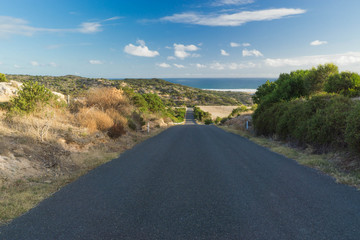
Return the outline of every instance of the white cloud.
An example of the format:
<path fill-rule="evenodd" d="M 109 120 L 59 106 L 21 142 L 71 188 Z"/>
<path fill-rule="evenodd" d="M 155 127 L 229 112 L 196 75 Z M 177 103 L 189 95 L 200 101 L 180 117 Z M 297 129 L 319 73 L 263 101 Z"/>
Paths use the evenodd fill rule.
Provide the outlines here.
<path fill-rule="evenodd" d="M 123 18 L 119 16 L 115 16 L 104 20 L 104 22 L 108 21 L 112 21 L 117 20 Z"/>
<path fill-rule="evenodd" d="M 0 62 L 0 65 L 4 64 L 2 63 L 4 62 Z"/>
<path fill-rule="evenodd" d="M 181 23 L 201 25 L 210 26 L 240 26 L 246 23 L 256 21 L 266 21 L 273 20 L 295 15 L 302 14 L 306 12 L 306 10 L 302 9 L 282 8 L 277 9 L 273 9 L 253 11 L 244 11 L 231 14 L 213 14 L 207 15 L 189 12 L 190 13 L 185 13 L 175 14 L 171 16 L 167 16 L 160 19 L 163 21 L 167 21 L 177 23 Z"/>
<path fill-rule="evenodd" d="M 36 61 L 32 61 L 29 63 L 33 66 L 40 66 L 40 64 Z"/>
<path fill-rule="evenodd" d="M 102 26 L 104 25 L 100 24 L 103 22 L 114 21 L 122 18 L 123 17 L 115 16 L 104 20 L 92 22 L 83 22 L 80 26 L 80 28 L 72 30 L 71 29 L 68 31 L 78 32 L 88 34 L 99 32 L 103 31 Z"/>
<path fill-rule="evenodd" d="M 194 45 L 192 45 L 174 44 L 174 55 L 179 58 L 182 59 L 192 56 L 193 57 L 198 57 L 201 55 L 197 54 L 192 54 L 188 52 L 192 52 L 197 51 L 200 49 L 196 46 Z"/>
<path fill-rule="evenodd" d="M 125 52 L 131 55 L 145 57 L 155 57 L 159 55 L 159 52 L 157 51 L 152 51 L 146 46 L 144 41 L 143 40 L 139 40 L 136 42 L 140 45 L 136 46 L 132 44 L 128 44 L 124 49 Z"/>
<path fill-rule="evenodd" d="M 249 43 L 242 43 L 230 42 L 230 46 L 233 47 L 242 47 L 243 46 L 244 47 L 248 47 L 252 45 Z"/>
<path fill-rule="evenodd" d="M 146 44 L 144 40 L 139 39 L 135 42 L 141 46 L 145 46 Z"/>
<path fill-rule="evenodd" d="M 212 69 L 219 70 L 224 70 L 225 68 L 224 64 L 218 63 L 220 62 L 216 62 L 210 65 L 211 70 Z"/>
<path fill-rule="evenodd" d="M 98 22 L 85 22 L 81 24 L 79 29 L 78 30 L 79 32 L 88 34 L 90 33 L 94 33 L 102 31 L 101 27 L 103 26 Z"/>
<path fill-rule="evenodd" d="M 89 60 L 89 63 L 95 65 L 99 65 L 103 64 L 103 62 L 99 60 Z"/>
<path fill-rule="evenodd" d="M 252 56 L 259 57 L 264 55 L 259 51 L 255 49 L 251 50 L 244 49 L 242 52 L 242 55 L 245 57 L 250 56 Z"/>
<path fill-rule="evenodd" d="M 173 64 L 174 66 L 181 69 L 181 68 L 185 68 L 185 66 L 180 64 Z"/>
<path fill-rule="evenodd" d="M 13 35 L 19 35 L 30 36 L 34 34 L 35 32 L 39 31 L 39 29 L 29 26 L 27 21 L 19 18 L 15 18 L 6 16 L 0 16 L 0 37 L 5 37 Z"/>
<path fill-rule="evenodd" d="M 57 64 L 55 62 L 51 62 L 50 61 L 49 66 L 53 67 L 57 67 Z"/>
<path fill-rule="evenodd" d="M 226 50 L 221 49 L 221 55 L 225 56 L 229 56 L 230 54 L 225 51 Z"/>
<path fill-rule="evenodd" d="M 177 59 L 173 56 L 169 56 L 168 55 L 167 60 L 175 60 Z"/>
<path fill-rule="evenodd" d="M 309 67 L 327 63 L 331 62 L 337 65 L 342 66 L 346 66 L 360 63 L 360 52 L 349 52 L 349 53 L 330 55 L 325 55 L 305 56 L 293 58 L 283 58 L 273 59 L 269 58 L 264 61 L 267 66 L 274 67 L 282 67 L 289 66 L 294 67 L 309 66 Z"/>
<path fill-rule="evenodd" d="M 231 63 L 228 65 L 229 69 L 234 70 L 236 70 L 238 68 L 238 64 L 235 63 Z"/>
<path fill-rule="evenodd" d="M 159 64 L 155 64 L 158 66 L 164 68 L 169 68 L 172 66 L 166 63 L 161 63 Z"/>
<path fill-rule="evenodd" d="M 233 5 L 239 5 L 250 4 L 256 2 L 253 0 L 218 0 L 214 2 L 211 4 L 214 6 Z"/>
<path fill-rule="evenodd" d="M 29 24 L 29 22 L 23 19 L 7 16 L 0 16 L 0 37 L 9 37 L 14 35 L 31 36 L 39 32 L 57 33 L 61 32 L 65 33 L 65 32 L 69 33 L 73 32 L 74 33 L 80 33 L 89 34 L 98 32 L 102 31 L 102 26 L 101 22 L 117 20 L 120 17 L 114 17 L 100 21 L 92 22 L 84 22 L 80 24 L 80 27 L 76 28 L 61 29 L 49 28 L 34 27 Z"/>
<path fill-rule="evenodd" d="M 323 45 L 329 43 L 326 41 L 314 40 L 316 41 L 311 42 L 310 45 L 313 46 Z"/>
<path fill-rule="evenodd" d="M 207 66 L 202 64 L 197 63 L 195 66 L 200 69 L 205 68 L 207 68 Z"/>
<path fill-rule="evenodd" d="M 21 68 L 22 67 L 16 64 L 14 64 L 13 67 L 17 69 Z"/>
<path fill-rule="evenodd" d="M 238 69 L 243 69 L 254 68 L 258 65 L 252 62 L 245 62 L 247 63 L 242 63 L 236 64 L 236 66 L 232 68 L 233 70 Z"/>
<path fill-rule="evenodd" d="M 256 64 L 252 62 L 236 63 L 222 63 L 216 62 L 210 65 L 211 70 L 212 69 L 219 70 L 227 70 L 225 69 L 232 70 L 236 70 L 243 69 L 254 68 L 257 66 Z"/>

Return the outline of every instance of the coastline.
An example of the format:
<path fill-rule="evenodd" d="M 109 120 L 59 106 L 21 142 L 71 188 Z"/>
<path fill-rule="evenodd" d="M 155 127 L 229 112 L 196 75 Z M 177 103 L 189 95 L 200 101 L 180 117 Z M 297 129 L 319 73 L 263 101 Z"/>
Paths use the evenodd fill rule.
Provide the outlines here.
<path fill-rule="evenodd" d="M 242 92 L 246 93 L 253 94 L 258 90 L 256 89 L 203 89 L 201 90 L 216 91 L 223 91 L 238 92 Z"/>

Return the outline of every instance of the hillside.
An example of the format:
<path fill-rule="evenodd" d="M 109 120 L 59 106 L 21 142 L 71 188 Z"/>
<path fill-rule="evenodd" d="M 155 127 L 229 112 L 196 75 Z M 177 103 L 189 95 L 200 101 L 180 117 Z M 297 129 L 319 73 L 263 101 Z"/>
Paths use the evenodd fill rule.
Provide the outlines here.
<path fill-rule="evenodd" d="M 88 89 L 96 87 L 105 87 L 130 88 L 139 93 L 156 93 L 166 104 L 175 106 L 186 105 L 190 106 L 195 105 L 237 105 L 244 104 L 248 105 L 252 103 L 252 100 L 250 95 L 246 93 L 236 92 L 225 92 L 207 91 L 195 88 L 172 83 L 161 79 L 135 79 L 113 80 L 98 78 L 87 78 L 70 75 L 54 77 L 56 76 L 42 76 L 20 75 L 6 75 L 7 79 L 22 82 L 29 80 L 36 81 L 44 85 L 53 91 L 59 92 L 66 95 L 77 96 L 83 95 Z"/>
<path fill-rule="evenodd" d="M 141 108 L 124 90 L 109 86 L 110 80 L 92 79 L 85 79 L 72 76 L 60 77 L 49 77 L 13 76 L 8 79 L 4 78 L 0 82 L 0 206 L 0 225 L 29 209 L 64 185 L 97 166 L 114 158 L 137 143 L 176 123 L 184 122 L 185 108 L 173 108 L 167 105 L 155 94 L 135 94 L 141 100 Z M 68 102 L 37 82 L 45 83 L 59 92 L 61 88 L 69 87 L 69 91 L 80 90 L 72 96 L 82 96 Z M 75 87 L 84 81 L 84 87 Z M 39 81 L 25 81 L 31 79 Z M 20 82 L 12 81 L 13 78 Z"/>

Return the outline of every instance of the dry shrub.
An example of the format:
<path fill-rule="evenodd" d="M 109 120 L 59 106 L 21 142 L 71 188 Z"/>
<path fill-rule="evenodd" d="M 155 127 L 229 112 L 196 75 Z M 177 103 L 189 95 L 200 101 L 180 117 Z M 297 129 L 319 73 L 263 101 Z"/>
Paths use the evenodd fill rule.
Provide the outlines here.
<path fill-rule="evenodd" d="M 124 127 L 125 126 L 119 123 L 115 123 L 108 131 L 108 135 L 109 137 L 114 139 L 119 137 L 125 134 L 126 132 Z"/>
<path fill-rule="evenodd" d="M 73 128 L 74 120 L 73 115 L 69 113 L 66 109 L 60 108 L 55 108 L 49 105 L 43 107 L 37 111 L 26 115 L 7 115 L 5 113 L 1 116 L 0 123 L 4 128 L 0 128 L 0 132 L 12 132 L 12 134 L 19 134 L 28 137 L 28 139 L 31 139 L 43 142 L 56 141 L 61 135 L 62 137 L 64 131 L 68 131 L 69 128 Z M 2 131 L 2 129 L 6 129 L 6 131 Z"/>
<path fill-rule="evenodd" d="M 109 116 L 113 119 L 114 123 L 118 123 L 122 125 L 122 126 L 126 126 L 127 124 L 127 119 L 123 116 L 120 114 L 120 112 L 112 108 L 106 110 L 106 114 Z"/>
<path fill-rule="evenodd" d="M 99 88 L 91 89 L 88 94 L 86 100 L 88 108 L 89 107 L 96 107 L 104 111 L 112 108 L 117 110 L 126 115 L 128 115 L 131 111 L 131 107 L 130 102 L 126 95 L 122 92 L 124 91 L 114 88 L 109 88 L 103 87 L 105 88 Z"/>
<path fill-rule="evenodd" d="M 98 130 L 102 131 L 107 130 L 114 125 L 114 122 L 110 116 L 109 116 L 105 113 L 97 109 L 91 108 L 82 108 L 77 115 L 77 118 L 80 124 L 85 127 L 91 132 L 95 132 Z"/>

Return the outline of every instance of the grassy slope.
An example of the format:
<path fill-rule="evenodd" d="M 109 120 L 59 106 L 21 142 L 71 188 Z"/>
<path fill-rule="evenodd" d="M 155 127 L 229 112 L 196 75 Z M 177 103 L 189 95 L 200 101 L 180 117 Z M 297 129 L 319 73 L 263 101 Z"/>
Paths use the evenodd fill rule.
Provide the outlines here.
<path fill-rule="evenodd" d="M 251 97 L 248 93 L 234 92 L 225 92 L 207 91 L 172 83 L 159 79 L 135 79 L 115 80 L 88 78 L 70 75 L 57 77 L 51 76 L 12 75 L 7 75 L 7 80 L 13 80 L 22 82 L 28 80 L 35 80 L 44 85 L 50 89 L 67 95 L 78 96 L 82 94 L 90 88 L 107 86 L 120 87 L 129 87 L 140 93 L 149 93 L 147 92 L 157 93 L 165 103 L 176 106 L 185 104 L 186 105 L 234 105 L 245 104 L 247 105 L 252 103 Z"/>

